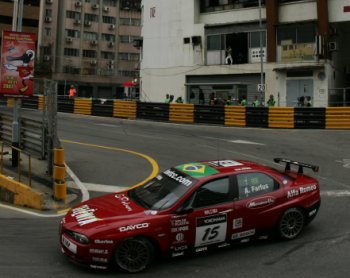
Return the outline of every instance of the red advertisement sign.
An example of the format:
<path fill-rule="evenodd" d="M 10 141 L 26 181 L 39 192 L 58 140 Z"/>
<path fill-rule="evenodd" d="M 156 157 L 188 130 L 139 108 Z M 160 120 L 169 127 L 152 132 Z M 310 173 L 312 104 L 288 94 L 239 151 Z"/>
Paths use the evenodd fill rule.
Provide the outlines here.
<path fill-rule="evenodd" d="M 0 92 L 1 94 L 21 97 L 29 96 L 33 95 L 34 61 L 35 59 L 35 34 L 9 31 L 3 31 L 2 38 L 1 61 L 1 67 Z"/>

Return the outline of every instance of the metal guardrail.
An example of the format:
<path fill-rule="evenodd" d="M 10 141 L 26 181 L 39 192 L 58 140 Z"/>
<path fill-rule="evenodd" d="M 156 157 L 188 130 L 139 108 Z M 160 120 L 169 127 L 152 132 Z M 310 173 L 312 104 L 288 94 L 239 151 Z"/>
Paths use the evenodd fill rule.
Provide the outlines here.
<path fill-rule="evenodd" d="M 20 138 L 20 146 L 24 149 L 29 153 L 33 155 L 39 155 L 41 159 L 44 159 L 46 155 L 45 134 L 45 130 L 42 122 L 37 120 L 31 119 L 25 117 L 21 117 L 20 120 L 21 131 Z M 12 140 L 12 123 L 13 119 L 12 115 L 0 112 L 0 139 L 11 146 Z"/>

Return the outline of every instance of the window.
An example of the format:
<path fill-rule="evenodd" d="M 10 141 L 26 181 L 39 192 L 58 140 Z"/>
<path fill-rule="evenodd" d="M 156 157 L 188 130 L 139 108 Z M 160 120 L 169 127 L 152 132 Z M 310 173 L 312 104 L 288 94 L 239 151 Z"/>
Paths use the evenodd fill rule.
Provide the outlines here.
<path fill-rule="evenodd" d="M 230 193 L 229 178 L 223 178 L 221 179 L 215 180 L 207 183 L 199 188 L 195 193 L 193 203 L 193 207 L 196 208 L 204 207 L 232 201 L 233 199 Z"/>
<path fill-rule="evenodd" d="M 109 34 L 105 34 L 104 32 L 101 36 L 101 40 L 104 41 L 115 42 L 115 35 Z"/>
<path fill-rule="evenodd" d="M 116 7 L 116 4 L 117 0 L 103 0 L 103 5 L 107 6 L 111 6 Z"/>
<path fill-rule="evenodd" d="M 249 198 L 257 196 L 277 190 L 279 188 L 279 184 L 272 178 L 266 174 L 257 172 L 242 174 L 237 175 L 237 183 L 238 187 L 239 199 Z"/>
<path fill-rule="evenodd" d="M 116 24 L 116 18 L 114 17 L 107 16 L 103 16 L 102 19 L 103 23 L 112 24 Z"/>
<path fill-rule="evenodd" d="M 99 0 L 85 0 L 86 3 L 97 4 L 99 4 Z"/>
<path fill-rule="evenodd" d="M 101 54 L 101 58 L 103 59 L 107 59 L 114 60 L 114 52 L 108 52 L 102 51 Z"/>
<path fill-rule="evenodd" d="M 119 70 L 118 73 L 118 75 L 130 77 L 136 77 L 138 76 L 138 72 L 137 71 L 127 70 Z"/>
<path fill-rule="evenodd" d="M 98 15 L 92 14 L 90 14 L 86 13 L 84 17 L 84 21 L 98 22 Z"/>
<path fill-rule="evenodd" d="M 50 37 L 51 35 L 51 28 L 49 28 L 45 27 L 44 30 L 44 36 Z"/>
<path fill-rule="evenodd" d="M 94 58 L 98 57 L 97 56 L 97 52 L 94 50 L 83 50 L 83 57 Z"/>
<path fill-rule="evenodd" d="M 70 11 L 66 11 L 66 17 L 72 19 L 80 20 L 81 18 L 81 14 L 80 12 Z"/>
<path fill-rule="evenodd" d="M 84 32 L 83 36 L 84 40 L 98 40 L 98 34 L 93 32 Z"/>
<path fill-rule="evenodd" d="M 77 56 L 75 57 L 79 56 L 79 49 L 69 48 L 64 48 L 64 55 L 67 56 Z"/>
<path fill-rule="evenodd" d="M 256 31 L 254 32 L 250 32 L 250 48 L 256 48 L 260 47 L 260 31 Z M 265 47 L 266 45 L 266 33 L 264 30 L 262 33 L 262 47 Z"/>
<path fill-rule="evenodd" d="M 45 12 L 45 17 L 52 17 L 52 10 L 50 9 L 46 9 Z"/>
<path fill-rule="evenodd" d="M 282 45 L 284 42 L 288 42 L 288 45 L 299 43 L 313 43 L 315 42 L 316 30 L 316 25 L 313 23 L 305 23 L 307 24 L 297 25 L 296 24 L 290 25 L 282 25 L 278 27 L 277 34 L 277 41 L 278 45 Z"/>
<path fill-rule="evenodd" d="M 126 25 L 139 26 L 141 25 L 141 21 L 140 19 L 128 18 L 120 18 L 120 25 Z"/>
<path fill-rule="evenodd" d="M 67 37 L 80 38 L 80 31 L 76 30 L 69 29 L 65 29 L 65 37 Z"/>
<path fill-rule="evenodd" d="M 220 35 L 212 35 L 207 37 L 207 47 L 208 51 L 213 50 L 221 50 L 222 48 L 222 36 Z"/>
<path fill-rule="evenodd" d="M 134 40 L 140 39 L 140 37 L 135 36 L 131 36 L 126 35 L 122 36 L 119 36 L 119 41 L 123 43 L 133 43 Z"/>

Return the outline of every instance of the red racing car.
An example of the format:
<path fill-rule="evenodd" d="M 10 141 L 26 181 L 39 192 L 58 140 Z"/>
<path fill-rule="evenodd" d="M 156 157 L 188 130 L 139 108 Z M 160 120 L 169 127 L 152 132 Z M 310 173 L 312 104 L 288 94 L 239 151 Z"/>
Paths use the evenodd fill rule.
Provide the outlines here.
<path fill-rule="evenodd" d="M 208 161 L 184 164 L 168 169 L 144 185 L 118 193 L 110 194 L 89 200 L 71 209 L 61 221 L 60 232 L 61 251 L 74 261 L 86 264 L 93 268 L 106 268 L 111 265 L 117 265 L 120 269 L 130 272 L 139 272 L 149 266 L 156 254 L 165 253 L 173 257 L 183 255 L 189 252 L 199 252 L 227 246 L 235 242 L 246 242 L 253 238 L 265 237 L 277 232 L 281 238 L 290 240 L 296 238 L 307 224 L 317 215 L 320 205 L 320 189 L 318 180 L 303 174 L 303 168 L 311 168 L 314 172 L 319 171 L 317 166 L 284 159 L 276 158 L 274 162 L 286 164 L 285 170 L 281 171 L 248 161 L 234 160 Z M 292 171 L 291 166 L 299 168 Z"/>

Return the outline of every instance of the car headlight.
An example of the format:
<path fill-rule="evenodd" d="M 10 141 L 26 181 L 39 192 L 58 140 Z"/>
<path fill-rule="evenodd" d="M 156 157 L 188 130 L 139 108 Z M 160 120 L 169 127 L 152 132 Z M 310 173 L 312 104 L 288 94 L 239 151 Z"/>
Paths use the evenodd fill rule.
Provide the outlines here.
<path fill-rule="evenodd" d="M 79 243 L 84 244 L 88 244 L 89 242 L 89 241 L 88 237 L 82 234 L 76 232 L 70 231 L 68 233 L 73 239 Z"/>

